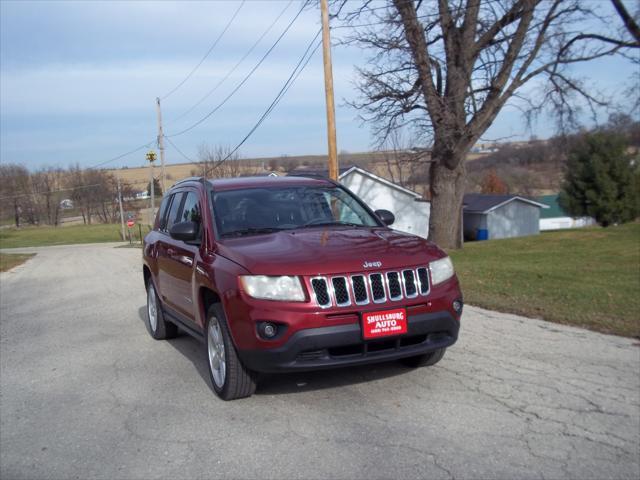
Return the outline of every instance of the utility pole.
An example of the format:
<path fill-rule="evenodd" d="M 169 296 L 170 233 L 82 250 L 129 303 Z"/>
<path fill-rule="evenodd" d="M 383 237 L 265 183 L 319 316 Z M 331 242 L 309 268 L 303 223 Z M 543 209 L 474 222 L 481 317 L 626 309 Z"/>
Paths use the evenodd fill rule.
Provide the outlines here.
<path fill-rule="evenodd" d="M 163 195 L 166 190 L 165 158 L 164 149 L 164 137 L 162 123 L 162 116 L 160 103 L 160 99 L 158 96 L 156 99 L 157 108 L 158 130 L 158 136 L 157 140 L 158 148 L 160 153 L 161 167 L 161 186 Z"/>
<path fill-rule="evenodd" d="M 150 151 L 146 154 L 146 158 L 150 164 L 150 195 L 151 205 L 150 224 L 153 224 L 154 217 L 155 203 L 154 178 L 153 167 L 153 163 L 156 159 L 156 154 L 154 151 Z"/>
<path fill-rule="evenodd" d="M 329 176 L 333 181 L 338 181 L 338 167 L 337 148 L 334 99 L 333 82 L 330 42 L 329 16 L 327 0 L 321 0 L 322 33 L 323 47 L 324 78 L 325 82 L 326 109 L 327 115 L 328 157 Z"/>
<path fill-rule="evenodd" d="M 121 230 L 123 242 L 125 239 L 125 229 L 123 213 L 121 188 L 120 179 L 119 173 L 117 176 L 117 182 L 118 198 L 120 215 L 121 223 Z"/>

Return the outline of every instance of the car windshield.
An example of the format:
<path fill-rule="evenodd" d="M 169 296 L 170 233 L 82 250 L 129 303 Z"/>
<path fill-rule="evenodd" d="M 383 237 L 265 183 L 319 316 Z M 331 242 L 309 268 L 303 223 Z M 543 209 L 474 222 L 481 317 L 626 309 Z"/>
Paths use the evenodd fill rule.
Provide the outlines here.
<path fill-rule="evenodd" d="M 253 188 L 215 192 L 212 196 L 213 214 L 219 235 L 223 237 L 228 237 L 266 233 L 282 230 L 328 226 L 375 227 L 381 224 L 355 198 L 342 188 L 336 187 L 321 187 L 295 186 L 297 187 Z"/>

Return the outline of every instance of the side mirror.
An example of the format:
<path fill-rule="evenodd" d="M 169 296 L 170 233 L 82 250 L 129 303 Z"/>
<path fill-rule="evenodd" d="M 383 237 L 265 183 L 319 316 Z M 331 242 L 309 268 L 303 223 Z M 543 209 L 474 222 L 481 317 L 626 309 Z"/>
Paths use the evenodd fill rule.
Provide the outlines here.
<path fill-rule="evenodd" d="M 387 210 L 382 209 L 374 211 L 376 214 L 383 223 L 388 226 L 392 225 L 395 221 L 395 217 L 393 213 Z"/>
<path fill-rule="evenodd" d="M 174 224 L 170 229 L 169 233 L 172 238 L 186 242 L 192 242 L 196 240 L 198 236 L 199 230 L 199 224 L 195 222 L 188 221 Z"/>

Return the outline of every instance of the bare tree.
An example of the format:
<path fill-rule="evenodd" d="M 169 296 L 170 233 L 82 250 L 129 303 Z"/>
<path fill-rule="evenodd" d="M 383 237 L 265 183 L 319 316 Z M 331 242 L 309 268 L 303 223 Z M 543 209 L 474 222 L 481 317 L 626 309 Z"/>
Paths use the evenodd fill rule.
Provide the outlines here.
<path fill-rule="evenodd" d="M 41 169 L 31 175 L 31 180 L 34 203 L 39 219 L 47 224 L 56 226 L 60 223 L 61 206 L 60 204 L 67 192 L 63 190 L 65 173 L 62 169 L 49 167 Z"/>
<path fill-rule="evenodd" d="M 198 154 L 200 171 L 196 174 L 209 178 L 230 178 L 240 176 L 243 170 L 241 167 L 239 154 L 236 152 L 230 154 L 231 148 L 227 146 L 223 146 L 219 145 L 211 147 L 203 143 L 199 148 Z"/>
<path fill-rule="evenodd" d="M 369 50 L 372 54 L 367 66 L 359 70 L 361 98 L 352 104 L 362 111 L 363 120 L 373 122 L 375 134 L 382 144 L 396 129 L 410 127 L 431 146 L 431 162 L 429 168 L 431 207 L 429 237 L 445 248 L 460 247 L 460 217 L 466 177 L 465 160 L 467 153 L 491 125 L 502 108 L 509 102 L 531 113 L 551 107 L 562 125 L 577 123 L 576 107 L 581 105 L 594 112 L 607 101 L 578 79 L 571 76 L 570 66 L 638 47 L 638 41 L 609 36 L 611 22 L 620 20 L 610 4 L 577 0 L 390 0 L 386 6 L 367 0 L 354 9 L 345 1 L 337 2 L 337 17 L 352 29 L 343 40 Z M 524 85 L 533 86 L 525 92 Z"/>
<path fill-rule="evenodd" d="M 13 216 L 16 227 L 20 227 L 24 211 L 29 211 L 31 203 L 31 187 L 29 171 L 24 166 L 16 164 L 0 164 L 0 193 L 3 218 Z"/>
<path fill-rule="evenodd" d="M 391 181 L 405 188 L 415 188 L 415 184 L 411 181 L 414 173 L 421 159 L 421 155 L 412 150 L 410 143 L 407 141 L 403 132 L 399 130 L 394 130 L 388 137 L 380 148 L 380 155 L 384 164 L 387 176 Z"/>
<path fill-rule="evenodd" d="M 640 45 L 640 27 L 633 17 L 629 13 L 622 1 L 623 0 L 611 0 L 613 6 L 623 22 L 626 29 L 628 33 L 632 35 L 636 43 Z M 626 41 L 618 39 L 619 42 L 624 42 Z"/>

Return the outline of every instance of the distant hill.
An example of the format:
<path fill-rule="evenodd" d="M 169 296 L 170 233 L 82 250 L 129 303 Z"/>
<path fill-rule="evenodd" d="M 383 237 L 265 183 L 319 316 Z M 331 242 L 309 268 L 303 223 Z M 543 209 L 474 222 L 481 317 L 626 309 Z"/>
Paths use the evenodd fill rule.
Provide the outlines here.
<path fill-rule="evenodd" d="M 510 193 L 541 195 L 557 192 L 561 186 L 568 151 L 581 140 L 585 132 L 570 135 L 554 137 L 550 139 L 495 143 L 479 143 L 468 156 L 467 169 L 468 175 L 467 192 L 478 192 L 484 176 L 492 170 L 506 184 Z M 356 165 L 419 193 L 428 199 L 429 153 L 423 152 L 418 154 L 404 151 L 377 151 L 352 153 L 342 151 L 339 155 L 340 166 Z M 321 167 L 327 165 L 327 155 L 301 155 L 242 159 L 236 160 L 240 167 L 234 170 L 234 175 L 247 175 L 275 172 L 281 175 L 300 167 Z M 178 180 L 195 175 L 202 175 L 203 168 L 201 163 L 173 163 L 169 157 L 166 168 L 167 189 Z M 614 119 L 606 128 L 627 136 L 631 150 L 640 148 L 640 123 L 626 118 Z M 138 167 L 109 170 L 112 174 L 118 174 L 122 180 L 129 183 L 137 190 L 145 190 L 149 181 L 149 167 Z M 156 178 L 160 178 L 160 169 L 158 164 L 154 169 Z"/>

